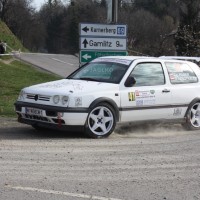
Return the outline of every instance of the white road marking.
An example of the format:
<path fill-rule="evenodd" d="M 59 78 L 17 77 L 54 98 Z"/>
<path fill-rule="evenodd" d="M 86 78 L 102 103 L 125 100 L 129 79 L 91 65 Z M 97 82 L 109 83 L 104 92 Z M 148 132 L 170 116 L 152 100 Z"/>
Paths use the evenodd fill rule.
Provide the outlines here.
<path fill-rule="evenodd" d="M 51 59 L 65 64 L 73 65 L 75 64 L 68 63 L 61 60 L 55 58 L 51 58 Z"/>
<path fill-rule="evenodd" d="M 5 187 L 17 190 L 28 191 L 38 192 L 43 193 L 49 194 L 62 195 L 72 197 L 76 197 L 85 199 L 94 200 L 121 200 L 123 199 L 111 198 L 101 197 L 97 196 L 82 194 L 71 193 L 67 192 L 52 190 L 48 190 L 36 188 L 28 187 L 16 186 L 6 185 Z"/>
<path fill-rule="evenodd" d="M 11 56 L 20 55 L 20 52 L 15 52 L 17 53 L 10 53 L 4 54 L 0 54 L 0 56 Z"/>

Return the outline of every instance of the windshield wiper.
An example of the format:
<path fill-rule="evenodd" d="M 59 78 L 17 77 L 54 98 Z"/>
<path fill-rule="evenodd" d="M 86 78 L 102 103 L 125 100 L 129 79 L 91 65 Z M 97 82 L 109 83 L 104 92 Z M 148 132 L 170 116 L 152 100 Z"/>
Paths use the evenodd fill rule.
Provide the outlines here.
<path fill-rule="evenodd" d="M 87 77 L 83 77 L 81 78 L 80 79 L 80 80 L 93 81 L 99 81 L 93 78 Z"/>

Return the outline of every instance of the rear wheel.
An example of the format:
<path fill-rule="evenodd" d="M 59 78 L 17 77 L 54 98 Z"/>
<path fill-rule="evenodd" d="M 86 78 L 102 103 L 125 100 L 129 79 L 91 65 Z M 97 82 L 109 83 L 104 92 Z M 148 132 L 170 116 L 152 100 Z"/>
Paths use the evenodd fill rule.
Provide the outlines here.
<path fill-rule="evenodd" d="M 101 103 L 97 105 L 90 111 L 86 122 L 85 129 L 86 134 L 93 138 L 99 138 L 108 137 L 114 130 L 116 125 L 116 121 L 115 112 L 114 110 L 109 104 L 105 103 Z"/>
<path fill-rule="evenodd" d="M 189 130 L 199 130 L 200 128 L 200 102 L 196 102 L 190 106 L 187 112 L 186 117 L 186 122 L 183 124 L 184 128 L 188 129 Z"/>

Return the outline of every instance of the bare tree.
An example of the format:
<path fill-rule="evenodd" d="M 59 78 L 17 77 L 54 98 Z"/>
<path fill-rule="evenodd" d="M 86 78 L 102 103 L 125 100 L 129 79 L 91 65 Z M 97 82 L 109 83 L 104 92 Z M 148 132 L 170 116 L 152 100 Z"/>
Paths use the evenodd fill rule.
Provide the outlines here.
<path fill-rule="evenodd" d="M 172 17 L 168 16 L 167 16 L 162 19 L 159 18 L 154 15 L 148 11 L 143 10 L 145 9 L 140 9 L 133 12 L 130 9 L 129 13 L 127 10 L 121 11 L 120 18 L 120 19 L 123 23 L 127 23 L 128 27 L 128 48 L 132 51 L 139 54 L 154 56 L 157 56 L 165 54 L 166 55 L 173 55 L 175 50 L 174 47 L 173 42 L 173 38 L 166 38 L 175 28 L 176 26 Z"/>
<path fill-rule="evenodd" d="M 1 18 L 8 26 L 11 30 L 21 41 L 25 47 L 31 50 L 35 50 L 40 48 L 44 42 L 43 37 L 44 34 L 45 36 L 45 31 L 42 25 L 39 20 L 38 16 L 34 8 L 31 6 L 32 0 L 0 0 L 2 18 Z"/>
<path fill-rule="evenodd" d="M 179 55 L 198 55 L 200 52 L 200 0 L 163 0 L 162 2 L 159 0 L 119 0 L 120 9 L 119 14 L 119 23 L 127 24 L 128 28 L 128 48 L 134 52 L 152 56 L 167 55 L 173 55 L 175 51 L 175 47 Z M 73 0 L 73 4 L 63 4 L 64 0 L 47 0 L 38 12 L 31 5 L 32 0 L 0 0 L 0 17 L 8 26 L 17 37 L 21 40 L 25 47 L 33 51 L 39 51 L 43 50 L 54 53 L 77 53 L 79 50 L 79 23 L 83 22 L 100 23 L 106 23 L 107 16 L 107 12 L 105 0 L 101 1 L 97 0 Z M 175 44 L 174 46 L 174 37 L 175 39 Z M 176 9 L 179 7 L 179 11 Z"/>
<path fill-rule="evenodd" d="M 10 10 L 11 6 L 11 0 L 0 0 L 0 19 L 3 21 L 5 21 L 6 16 L 8 11 Z"/>
<path fill-rule="evenodd" d="M 193 56 L 199 56 L 200 52 L 200 1 L 198 0 L 179 0 L 178 3 L 179 3 L 180 11 L 180 22 L 178 28 L 178 30 L 175 36 L 175 42 L 176 48 L 178 55 Z"/>

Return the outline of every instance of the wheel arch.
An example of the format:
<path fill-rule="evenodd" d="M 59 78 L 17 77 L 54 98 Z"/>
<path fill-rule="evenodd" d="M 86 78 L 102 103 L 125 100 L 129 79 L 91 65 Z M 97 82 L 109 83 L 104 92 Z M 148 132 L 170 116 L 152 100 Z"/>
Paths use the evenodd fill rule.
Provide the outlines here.
<path fill-rule="evenodd" d="M 198 102 L 200 102 L 200 97 L 196 97 L 198 98 L 193 99 L 189 104 L 184 116 L 186 119 L 187 115 L 187 114 L 192 105 Z"/>
<path fill-rule="evenodd" d="M 109 98 L 103 97 L 101 97 L 96 99 L 90 104 L 89 108 L 90 112 L 97 104 L 102 103 L 106 103 L 110 105 L 114 109 L 116 116 L 116 122 L 120 121 L 119 120 L 119 109 L 117 105 L 114 100 L 113 100 Z"/>

